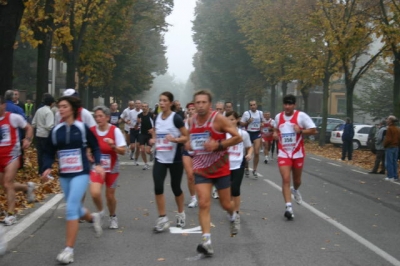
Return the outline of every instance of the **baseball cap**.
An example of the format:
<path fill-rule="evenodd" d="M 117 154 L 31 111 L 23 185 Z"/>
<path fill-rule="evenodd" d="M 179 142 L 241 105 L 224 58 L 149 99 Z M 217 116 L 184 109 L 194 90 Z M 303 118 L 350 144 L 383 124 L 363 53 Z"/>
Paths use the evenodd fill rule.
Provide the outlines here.
<path fill-rule="evenodd" d="M 66 89 L 63 93 L 63 96 L 68 96 L 79 97 L 79 96 L 78 92 L 75 89 L 70 88 Z"/>

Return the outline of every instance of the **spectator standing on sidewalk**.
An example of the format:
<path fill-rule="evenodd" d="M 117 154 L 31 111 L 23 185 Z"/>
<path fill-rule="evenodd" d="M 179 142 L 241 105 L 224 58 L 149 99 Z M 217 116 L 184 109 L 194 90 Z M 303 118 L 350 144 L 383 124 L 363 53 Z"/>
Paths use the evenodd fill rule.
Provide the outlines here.
<path fill-rule="evenodd" d="M 386 134 L 386 129 L 387 131 L 386 124 L 386 120 L 385 122 L 384 120 L 380 122 L 379 127 L 375 135 L 375 141 L 376 157 L 375 161 L 374 166 L 371 172 L 368 173 L 372 174 L 385 174 L 385 149 L 383 145 L 383 141 Z M 378 173 L 379 165 L 381 165 L 381 171 L 379 172 Z"/>
<path fill-rule="evenodd" d="M 352 143 L 354 135 L 354 128 L 352 122 L 350 118 L 346 118 L 346 123 L 344 126 L 342 137 L 343 144 L 342 145 L 342 155 L 341 160 L 344 161 L 347 155 L 348 160 L 351 161 L 352 159 L 353 148 Z"/>
<path fill-rule="evenodd" d="M 397 161 L 398 157 L 399 148 L 400 142 L 400 132 L 398 128 L 397 128 L 395 124 L 398 120 L 395 116 L 391 115 L 386 119 L 387 125 L 387 129 L 385 137 L 383 143 L 385 150 L 385 162 L 387 171 L 387 175 L 385 179 L 387 181 L 398 181 Z"/>

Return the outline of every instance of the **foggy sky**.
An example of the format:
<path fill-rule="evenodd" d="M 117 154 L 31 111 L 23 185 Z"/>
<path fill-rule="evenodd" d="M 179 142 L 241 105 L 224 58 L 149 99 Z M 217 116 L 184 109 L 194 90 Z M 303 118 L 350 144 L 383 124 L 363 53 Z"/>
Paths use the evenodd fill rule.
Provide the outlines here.
<path fill-rule="evenodd" d="M 194 70 L 192 63 L 192 58 L 196 50 L 195 46 L 192 39 L 192 22 L 194 19 L 194 9 L 196 4 L 196 0 L 174 0 L 174 7 L 173 11 L 169 17 L 167 17 L 167 22 L 171 25 L 168 31 L 165 35 L 165 43 L 167 46 L 168 69 L 169 74 L 176 76 L 176 80 L 183 82 L 187 81 L 191 72 Z"/>

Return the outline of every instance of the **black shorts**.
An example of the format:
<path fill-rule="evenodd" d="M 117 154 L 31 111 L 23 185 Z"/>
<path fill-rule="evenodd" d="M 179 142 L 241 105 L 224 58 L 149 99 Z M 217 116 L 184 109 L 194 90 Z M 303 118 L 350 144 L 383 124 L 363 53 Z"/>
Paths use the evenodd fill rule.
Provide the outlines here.
<path fill-rule="evenodd" d="M 147 145 L 152 146 L 149 143 L 149 141 L 152 137 L 152 135 L 146 134 L 139 134 L 138 140 L 139 138 L 139 144 L 142 145 Z"/>
<path fill-rule="evenodd" d="M 139 129 L 130 129 L 130 143 L 132 144 L 139 141 Z"/>

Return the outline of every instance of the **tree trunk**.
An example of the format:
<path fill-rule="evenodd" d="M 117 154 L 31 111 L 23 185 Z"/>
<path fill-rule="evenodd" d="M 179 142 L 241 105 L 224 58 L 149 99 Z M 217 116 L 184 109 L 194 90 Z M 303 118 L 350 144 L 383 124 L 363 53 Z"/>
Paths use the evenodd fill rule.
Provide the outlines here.
<path fill-rule="evenodd" d="M 64 53 L 64 57 L 66 60 L 67 65 L 66 82 L 66 88 L 76 88 L 75 75 L 76 77 L 76 62 L 73 51 L 67 51 L 69 52 Z M 64 48 L 67 49 L 69 48 Z"/>
<path fill-rule="evenodd" d="M 106 87 L 104 91 L 104 105 L 108 107 L 110 106 L 111 89 L 110 87 Z"/>
<path fill-rule="evenodd" d="M 14 45 L 16 37 L 21 21 L 23 13 L 25 8 L 24 4 L 22 0 L 8 0 L 6 5 L 0 5 L 0 95 L 4 95 L 5 91 L 13 88 L 12 84 L 13 78 L 13 59 Z"/>
<path fill-rule="evenodd" d="M 400 118 L 400 53 L 395 53 L 394 67 L 394 80 L 393 95 L 393 99 L 394 115 L 398 118 Z"/>
<path fill-rule="evenodd" d="M 270 112 L 272 117 L 273 117 L 277 114 L 276 111 L 276 84 L 272 84 L 271 87 L 271 103 L 270 107 L 271 106 L 270 110 L 271 110 Z"/>
<path fill-rule="evenodd" d="M 350 79 L 348 78 L 346 74 L 345 75 L 346 94 L 346 112 L 347 118 L 348 116 L 353 123 L 354 110 L 353 105 L 353 98 L 354 86 Z"/>
<path fill-rule="evenodd" d="M 304 104 L 303 109 L 305 113 L 308 113 L 309 101 L 308 103 L 309 93 L 309 87 L 308 85 L 304 85 L 301 89 L 300 91 L 302 95 Z"/>
<path fill-rule="evenodd" d="M 287 93 L 288 83 L 286 81 L 282 81 L 281 87 L 282 91 L 283 98 L 285 95 L 287 95 Z"/>
<path fill-rule="evenodd" d="M 325 145 L 325 137 L 327 123 L 328 109 L 329 92 L 330 80 L 330 75 L 326 70 L 325 75 L 323 80 L 323 84 L 322 113 L 322 121 L 321 128 L 319 134 L 319 146 L 321 146 L 321 147 Z"/>

